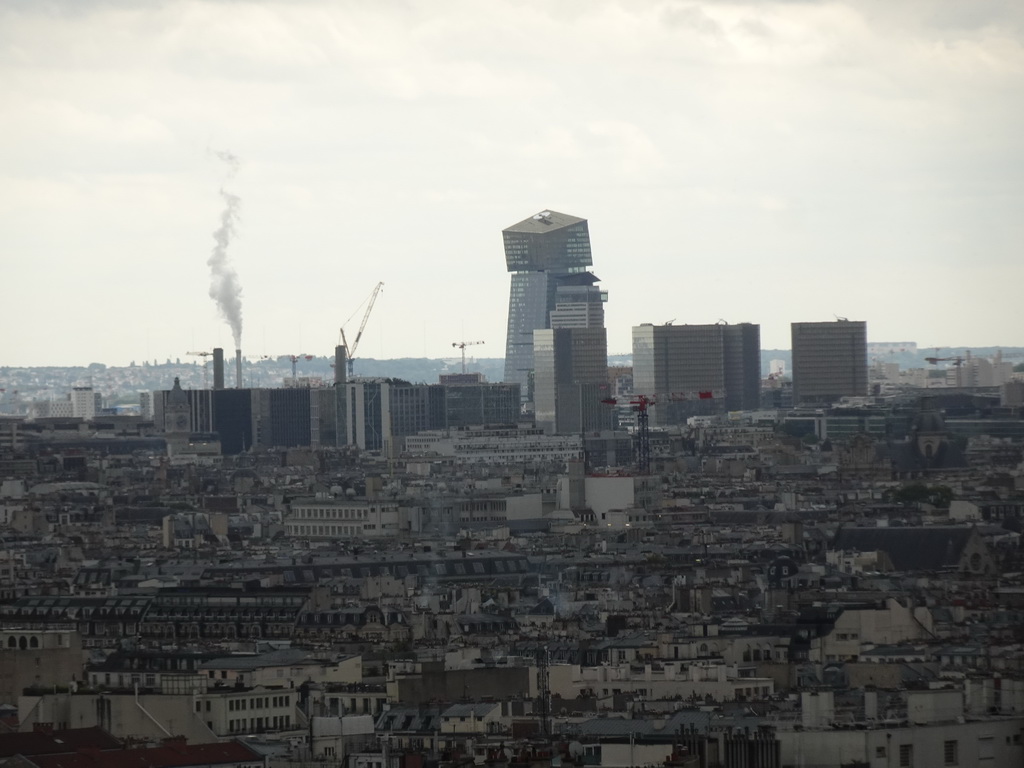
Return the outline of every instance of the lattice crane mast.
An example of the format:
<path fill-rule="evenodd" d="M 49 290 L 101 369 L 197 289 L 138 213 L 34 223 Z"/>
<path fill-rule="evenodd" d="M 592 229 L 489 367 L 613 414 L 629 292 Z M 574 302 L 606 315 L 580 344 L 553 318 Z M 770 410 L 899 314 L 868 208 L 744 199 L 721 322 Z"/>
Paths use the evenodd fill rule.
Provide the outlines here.
<path fill-rule="evenodd" d="M 297 364 L 299 360 L 304 360 L 309 361 L 313 359 L 313 355 L 301 353 L 297 355 L 287 355 L 286 357 L 290 360 L 292 369 L 292 377 L 293 383 L 295 382 L 297 373 Z"/>
<path fill-rule="evenodd" d="M 345 322 L 340 329 L 339 339 L 341 344 L 345 347 L 349 377 L 353 375 L 355 354 L 377 297 L 384 285 L 384 282 L 378 282 L 368 297 L 359 306 L 356 310 Z M 366 308 L 355 338 L 351 346 L 347 343 L 344 328 L 358 313 L 364 303 Z"/>
<path fill-rule="evenodd" d="M 466 374 L 466 357 L 465 348 L 468 346 L 481 345 L 485 343 L 484 341 L 463 341 L 459 342 L 452 342 L 452 348 L 459 348 L 461 352 L 461 370 L 462 374 Z"/>
<path fill-rule="evenodd" d="M 722 393 L 711 390 L 701 390 L 690 392 L 678 392 L 654 394 L 637 394 L 616 398 L 602 399 L 602 403 L 613 405 L 625 404 L 630 406 L 637 412 L 636 453 L 636 462 L 639 475 L 650 475 L 650 450 L 649 409 L 659 403 L 678 402 L 693 400 L 710 400 L 720 398 Z"/>

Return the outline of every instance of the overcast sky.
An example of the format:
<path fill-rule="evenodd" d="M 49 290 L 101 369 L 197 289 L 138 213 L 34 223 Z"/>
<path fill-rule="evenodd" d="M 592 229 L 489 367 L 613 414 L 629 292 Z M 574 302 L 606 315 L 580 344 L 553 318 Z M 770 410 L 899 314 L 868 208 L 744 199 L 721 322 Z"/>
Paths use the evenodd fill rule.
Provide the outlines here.
<path fill-rule="evenodd" d="M 608 292 L 609 352 L 630 352 L 631 326 L 643 323 L 757 322 L 765 348 L 788 347 L 791 320 L 866 319 L 870 341 L 916 341 L 924 345 L 1024 345 L 1024 2 L 975 0 L 744 3 L 625 0 L 474 0 L 282 2 L 119 2 L 0 0 L 0 365 L 122 364 L 232 345 L 231 332 L 209 295 L 211 250 L 225 204 L 220 185 L 240 199 L 241 219 L 226 254 L 242 285 L 243 343 L 247 356 L 332 352 L 339 330 L 379 281 L 386 282 L 358 352 L 362 357 L 456 357 L 452 341 L 483 340 L 478 356 L 503 356 L 508 293 L 500 230 L 547 207 L 589 219 L 596 272 Z M 229 151 L 242 160 L 233 180 L 214 152 Z"/>

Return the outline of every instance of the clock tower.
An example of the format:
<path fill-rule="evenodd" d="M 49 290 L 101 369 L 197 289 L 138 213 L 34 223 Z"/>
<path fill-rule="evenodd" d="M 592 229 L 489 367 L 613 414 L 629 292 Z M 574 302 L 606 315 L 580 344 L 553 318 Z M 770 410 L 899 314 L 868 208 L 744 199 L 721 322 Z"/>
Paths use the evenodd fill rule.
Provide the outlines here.
<path fill-rule="evenodd" d="M 188 434 L 191 430 L 191 409 L 187 394 L 181 389 L 179 377 L 175 377 L 173 386 L 167 395 L 164 410 L 164 432 L 172 434 Z"/>

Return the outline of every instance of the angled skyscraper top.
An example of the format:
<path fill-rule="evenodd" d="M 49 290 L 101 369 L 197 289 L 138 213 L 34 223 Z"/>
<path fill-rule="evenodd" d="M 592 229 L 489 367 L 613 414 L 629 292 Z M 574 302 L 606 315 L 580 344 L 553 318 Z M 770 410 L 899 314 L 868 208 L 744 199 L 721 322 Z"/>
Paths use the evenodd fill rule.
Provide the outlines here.
<path fill-rule="evenodd" d="M 503 238 L 507 270 L 512 273 L 509 306 L 504 381 L 519 383 L 525 396 L 529 390 L 530 372 L 533 368 L 533 330 L 550 328 L 550 314 L 555 308 L 556 289 L 568 276 L 585 272 L 592 263 L 592 256 L 588 225 L 585 219 L 549 210 L 545 210 L 503 230 Z"/>

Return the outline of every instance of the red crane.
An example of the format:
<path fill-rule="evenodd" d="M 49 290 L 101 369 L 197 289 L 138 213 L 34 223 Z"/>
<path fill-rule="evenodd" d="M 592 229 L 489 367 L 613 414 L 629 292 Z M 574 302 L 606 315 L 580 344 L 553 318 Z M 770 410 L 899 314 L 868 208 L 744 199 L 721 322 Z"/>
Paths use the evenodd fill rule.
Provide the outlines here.
<path fill-rule="evenodd" d="M 607 398 L 600 402 L 611 405 L 628 404 L 637 412 L 636 457 L 638 472 L 643 475 L 650 475 L 650 453 L 649 408 L 660 403 L 700 400 L 709 400 L 718 398 L 721 394 L 711 390 L 702 390 L 691 392 L 676 392 L 651 395 L 643 394 L 635 394 L 620 398 Z"/>
<path fill-rule="evenodd" d="M 287 355 L 288 359 L 291 361 L 293 385 L 296 378 L 297 362 L 301 359 L 308 360 L 306 361 L 312 360 L 314 356 L 307 354 L 300 354 L 298 355 Z"/>

